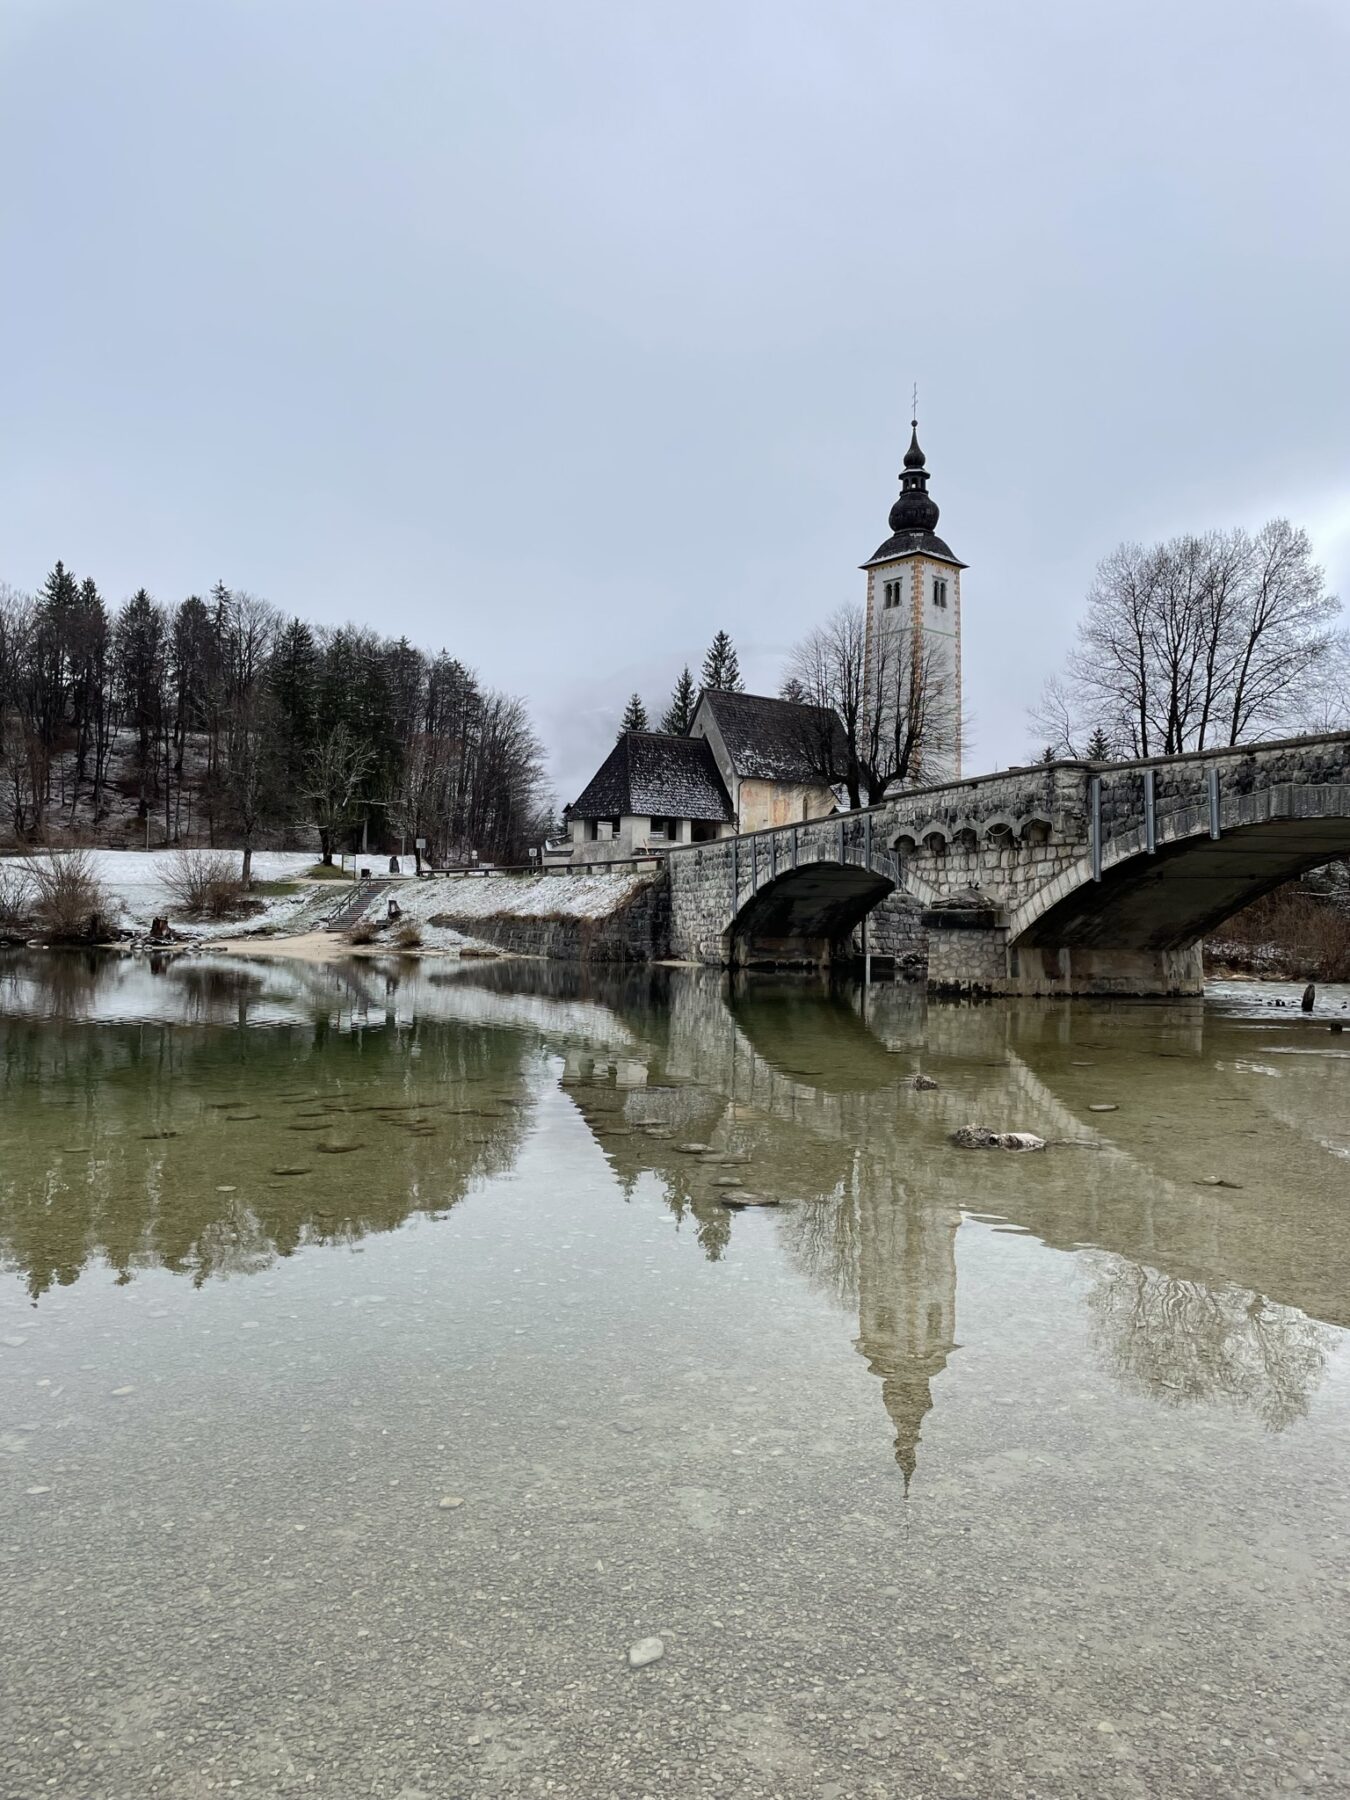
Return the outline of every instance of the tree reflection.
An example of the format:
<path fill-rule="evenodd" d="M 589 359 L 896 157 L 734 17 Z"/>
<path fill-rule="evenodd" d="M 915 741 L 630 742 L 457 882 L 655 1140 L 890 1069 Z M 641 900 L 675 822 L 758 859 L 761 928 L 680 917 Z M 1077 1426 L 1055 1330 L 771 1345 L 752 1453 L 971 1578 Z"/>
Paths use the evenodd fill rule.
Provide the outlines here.
<path fill-rule="evenodd" d="M 1333 1333 L 1296 1310 L 1235 1287 L 1218 1288 L 1168 1275 L 1117 1256 L 1105 1259 L 1087 1299 L 1096 1349 L 1120 1384 L 1169 1405 L 1223 1404 L 1252 1412 L 1273 1433 L 1304 1417 L 1325 1370 Z"/>

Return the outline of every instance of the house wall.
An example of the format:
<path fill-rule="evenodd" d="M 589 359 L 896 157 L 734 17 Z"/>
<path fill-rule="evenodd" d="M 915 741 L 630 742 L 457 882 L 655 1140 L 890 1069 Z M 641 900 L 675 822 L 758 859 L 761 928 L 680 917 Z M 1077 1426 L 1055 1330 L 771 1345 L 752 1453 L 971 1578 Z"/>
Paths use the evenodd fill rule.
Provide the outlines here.
<path fill-rule="evenodd" d="M 730 798 L 734 815 L 739 813 L 739 798 L 740 782 L 720 729 L 708 708 L 700 703 L 690 728 L 690 736 L 705 738 L 709 744 L 719 771 Z"/>
<path fill-rule="evenodd" d="M 739 783 L 739 821 L 741 831 L 752 831 L 827 816 L 835 810 L 835 797 L 828 786 L 816 783 L 789 783 L 746 778 Z"/>
<path fill-rule="evenodd" d="M 611 833 L 609 821 L 598 821 L 600 835 L 593 839 L 589 837 L 590 821 L 575 819 L 571 822 L 571 862 L 579 864 L 595 864 L 627 859 L 693 841 L 693 822 L 687 818 L 674 821 L 674 835 L 652 836 L 650 816 L 626 815 L 621 818 L 617 836 Z M 731 825 L 719 824 L 714 828 L 719 836 L 731 831 Z"/>

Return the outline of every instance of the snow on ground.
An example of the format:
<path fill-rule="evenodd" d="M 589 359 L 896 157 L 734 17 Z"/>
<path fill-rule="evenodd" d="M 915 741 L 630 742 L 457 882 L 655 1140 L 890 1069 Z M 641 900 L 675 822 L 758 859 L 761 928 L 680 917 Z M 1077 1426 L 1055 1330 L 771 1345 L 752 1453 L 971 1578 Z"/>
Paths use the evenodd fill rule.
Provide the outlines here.
<path fill-rule="evenodd" d="M 87 851 L 97 878 L 113 901 L 120 924 L 133 930 L 148 929 L 155 916 L 168 916 L 182 934 L 204 938 L 233 936 L 265 926 L 299 930 L 307 920 L 310 927 L 337 904 L 345 890 L 340 882 L 309 883 L 293 896 L 257 896 L 261 909 L 241 922 L 183 920 L 165 882 L 178 852 L 119 851 L 99 848 Z M 293 880 L 315 865 L 312 852 L 260 852 L 253 854 L 253 877 L 259 881 Z M 237 868 L 242 864 L 240 851 L 216 852 Z"/>
<path fill-rule="evenodd" d="M 404 919 L 424 925 L 434 915 L 449 914 L 461 919 L 513 916 L 532 917 L 605 918 L 626 902 L 639 888 L 651 880 L 651 875 L 626 870 L 612 873 L 596 871 L 581 875 L 471 875 L 439 876 L 400 884 L 396 894 Z M 391 890 L 382 889 L 372 898 L 363 917 L 383 916 Z"/>

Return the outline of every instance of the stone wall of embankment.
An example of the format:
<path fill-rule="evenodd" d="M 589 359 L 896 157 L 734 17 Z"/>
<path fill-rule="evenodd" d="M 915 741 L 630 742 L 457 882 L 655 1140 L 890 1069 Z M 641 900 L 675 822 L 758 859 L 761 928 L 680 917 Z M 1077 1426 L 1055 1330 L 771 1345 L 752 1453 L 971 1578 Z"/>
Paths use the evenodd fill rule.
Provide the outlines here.
<path fill-rule="evenodd" d="M 568 880 L 556 877 L 542 884 L 532 909 L 456 911 L 452 893 L 430 923 L 442 925 L 511 953 L 596 963 L 650 962 L 668 955 L 670 924 L 669 888 L 662 870 L 636 883 L 616 880 L 614 905 L 607 910 L 593 905 L 587 910 L 568 908 Z"/>

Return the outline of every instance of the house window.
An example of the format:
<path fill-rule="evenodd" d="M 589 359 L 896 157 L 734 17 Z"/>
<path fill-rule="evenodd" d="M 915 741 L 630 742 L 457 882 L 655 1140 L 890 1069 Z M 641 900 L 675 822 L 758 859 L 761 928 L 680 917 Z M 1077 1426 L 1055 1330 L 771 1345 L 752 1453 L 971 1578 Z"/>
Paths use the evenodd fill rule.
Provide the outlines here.
<path fill-rule="evenodd" d="M 933 583 L 933 590 L 932 597 L 934 606 L 946 610 L 948 603 L 948 583 L 946 578 L 935 577 Z"/>
<path fill-rule="evenodd" d="M 670 822 L 667 818 L 653 816 L 650 821 L 650 837 L 655 838 L 664 838 L 673 834 L 669 829 Z"/>
<path fill-rule="evenodd" d="M 621 828 L 621 818 L 615 817 L 609 821 L 610 834 L 611 838 L 616 839 L 620 836 Z"/>
<path fill-rule="evenodd" d="M 902 592 L 903 584 L 899 579 L 884 581 L 884 608 L 888 610 L 895 608 L 902 604 Z"/>

